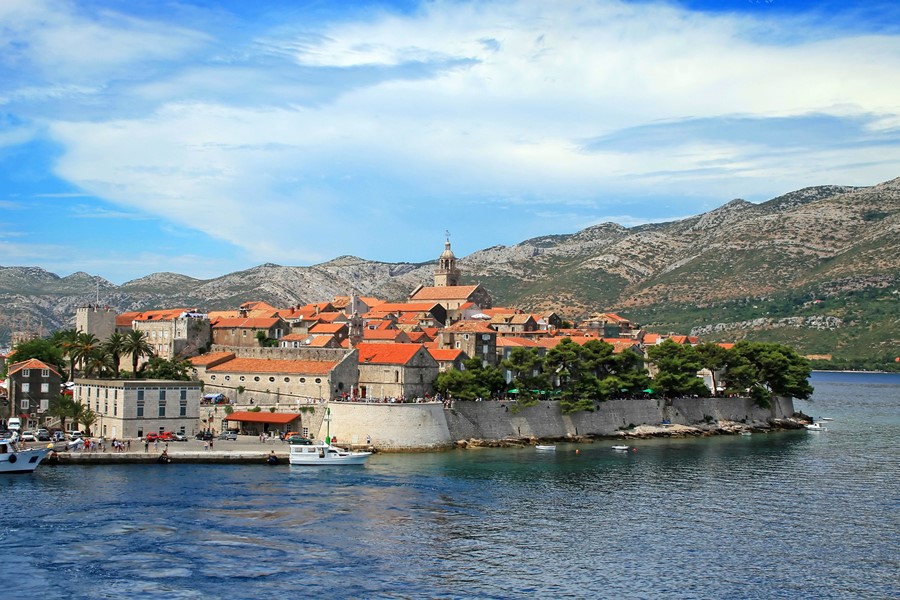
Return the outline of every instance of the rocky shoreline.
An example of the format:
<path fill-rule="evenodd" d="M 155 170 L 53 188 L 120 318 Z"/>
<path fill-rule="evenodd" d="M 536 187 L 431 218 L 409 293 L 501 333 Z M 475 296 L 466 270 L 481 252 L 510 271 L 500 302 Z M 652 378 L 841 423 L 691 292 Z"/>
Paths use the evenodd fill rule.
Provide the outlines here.
<path fill-rule="evenodd" d="M 680 424 L 640 425 L 619 431 L 613 436 L 579 435 L 570 435 L 556 438 L 512 437 L 501 439 L 479 439 L 473 438 L 456 441 L 455 448 L 503 447 L 526 447 L 546 443 L 593 443 L 605 440 L 705 437 L 720 435 L 742 435 L 801 429 L 811 421 L 807 416 L 799 414 L 792 417 L 747 423 L 723 420 L 689 426 Z"/>

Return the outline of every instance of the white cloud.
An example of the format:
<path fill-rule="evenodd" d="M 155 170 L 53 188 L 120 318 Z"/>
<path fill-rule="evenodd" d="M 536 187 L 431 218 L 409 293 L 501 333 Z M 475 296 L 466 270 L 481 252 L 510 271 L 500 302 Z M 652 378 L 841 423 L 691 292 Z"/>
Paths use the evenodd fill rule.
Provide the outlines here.
<path fill-rule="evenodd" d="M 92 194 L 245 248 L 253 258 L 303 262 L 333 257 L 336 239 L 360 237 L 359 249 L 396 243 L 390 228 L 413 224 L 417 207 L 451 218 L 461 198 L 489 205 L 567 204 L 589 221 L 618 207 L 600 197 L 654 192 L 706 198 L 775 193 L 820 182 L 866 184 L 896 176 L 897 145 L 786 150 L 740 140 L 670 139 L 664 146 L 584 152 L 584 140 L 652 123 L 738 115 L 755 118 L 764 130 L 767 118 L 825 114 L 840 118 L 869 116 L 875 133 L 891 132 L 900 117 L 900 87 L 885 83 L 900 80 L 900 40 L 895 36 L 810 34 L 802 21 L 764 21 L 756 17 L 696 14 L 662 4 L 607 2 L 434 2 L 409 15 L 376 14 L 367 20 L 340 22 L 287 38 L 284 27 L 232 52 L 246 61 L 219 61 L 190 53 L 226 43 L 199 32 L 104 12 L 90 20 L 64 3 L 13 2 L 0 17 L 13 16 L 14 32 L 31 40 L 20 60 L 66 74 L 43 93 L 93 94 L 94 88 L 126 98 L 141 98 L 148 111 L 89 118 L 45 116 L 53 139 L 64 147 L 56 173 Z M 105 89 L 105 81 L 149 62 L 165 66 L 134 84 Z M 623 223 L 647 222 L 648 215 L 620 216 Z M 39 93 L 24 84 L 9 97 Z M 772 42 L 792 37 L 791 45 Z M 697 212 L 687 205 L 678 214 Z"/>

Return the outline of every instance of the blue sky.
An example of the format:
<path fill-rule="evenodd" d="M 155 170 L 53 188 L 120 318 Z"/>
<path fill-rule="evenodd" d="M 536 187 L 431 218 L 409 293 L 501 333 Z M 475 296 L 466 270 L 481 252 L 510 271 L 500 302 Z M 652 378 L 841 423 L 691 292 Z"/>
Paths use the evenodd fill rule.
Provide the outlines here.
<path fill-rule="evenodd" d="M 535 236 L 573 232 L 607 220 L 627 226 L 699 214 L 738 197 L 759 202 L 805 186 L 824 184 L 872 185 L 900 175 L 900 3 L 774 0 L 413 2 L 397 1 L 3 0 L 0 4 L 0 266 L 39 266 L 62 276 L 83 270 L 119 284 L 161 270 L 207 279 L 260 264 L 311 265 L 345 254 L 389 262 L 435 260 L 448 230 L 457 256 L 497 244 L 511 245 Z"/>

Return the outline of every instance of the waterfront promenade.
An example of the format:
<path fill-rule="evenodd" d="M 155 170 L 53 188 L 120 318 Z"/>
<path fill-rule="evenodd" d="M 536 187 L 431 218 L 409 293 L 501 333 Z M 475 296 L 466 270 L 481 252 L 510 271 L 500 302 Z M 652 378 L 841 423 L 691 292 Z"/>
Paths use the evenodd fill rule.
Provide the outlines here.
<path fill-rule="evenodd" d="M 288 464 L 289 445 L 277 439 L 262 443 L 257 436 L 238 436 L 238 440 L 214 440 L 212 449 L 208 449 L 202 441 L 191 439 L 186 442 L 169 442 L 167 447 L 165 443 L 150 443 L 145 451 L 143 440 L 131 439 L 130 449 L 123 451 L 114 451 L 107 440 L 106 450 L 63 450 L 67 446 L 63 443 L 54 444 L 58 460 L 57 464 L 114 464 L 137 463 L 156 464 L 159 457 L 165 450 L 172 463 L 252 463 L 265 464 L 268 457 L 274 452 L 281 464 Z M 46 447 L 47 443 L 27 443 L 27 447 Z M 49 459 L 46 464 L 54 464 Z"/>

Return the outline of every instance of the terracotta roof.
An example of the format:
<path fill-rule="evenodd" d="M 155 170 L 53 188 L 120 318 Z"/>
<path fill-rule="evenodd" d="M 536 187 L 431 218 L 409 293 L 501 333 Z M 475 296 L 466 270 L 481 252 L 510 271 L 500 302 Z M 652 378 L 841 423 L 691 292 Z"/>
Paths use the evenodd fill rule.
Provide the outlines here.
<path fill-rule="evenodd" d="M 458 332 L 478 332 L 495 333 L 497 332 L 486 323 L 481 321 L 476 321 L 464 320 L 456 323 L 451 326 L 444 329 L 445 331 Z"/>
<path fill-rule="evenodd" d="M 480 286 L 476 285 L 470 285 L 466 286 L 423 287 L 417 291 L 410 297 L 411 301 L 439 300 L 446 299 L 461 300 L 468 299 L 476 290 Z"/>
<path fill-rule="evenodd" d="M 379 329 L 375 330 L 363 329 L 363 339 L 367 341 L 372 340 L 390 340 L 403 342 L 407 342 L 409 339 L 408 335 L 403 331 L 398 329 L 384 330 Z"/>
<path fill-rule="evenodd" d="M 336 338 L 332 335 L 319 335 L 312 338 L 307 345 L 309 347 L 327 347 L 332 344 L 336 343 Z"/>
<path fill-rule="evenodd" d="M 60 373 L 56 368 L 41 361 L 35 358 L 32 358 L 27 360 L 10 365 L 8 370 L 7 375 L 11 375 L 23 369 L 41 370 L 46 369 L 61 377 Z"/>
<path fill-rule="evenodd" d="M 224 418 L 229 421 L 235 421 L 261 423 L 287 424 L 301 417 L 301 414 L 291 413 L 273 413 L 266 410 L 262 410 L 258 412 L 244 411 L 236 411 Z"/>
<path fill-rule="evenodd" d="M 405 365 L 424 347 L 420 344 L 407 344 L 403 343 L 393 344 L 362 343 L 357 346 L 359 354 L 359 364 L 384 364 Z"/>
<path fill-rule="evenodd" d="M 338 363 L 334 361 L 287 360 L 279 359 L 243 358 L 236 358 L 223 364 L 214 366 L 208 369 L 209 372 L 224 372 L 263 373 L 308 374 L 328 374 Z"/>
<path fill-rule="evenodd" d="M 521 347 L 532 348 L 543 347 L 543 345 L 533 339 L 521 337 L 507 336 L 502 336 L 497 339 L 497 348 L 512 347 Z"/>
<path fill-rule="evenodd" d="M 504 307 L 496 307 L 488 309 L 482 309 L 481 312 L 489 316 L 502 315 L 521 314 L 524 312 L 521 310 L 516 308 Z"/>
<path fill-rule="evenodd" d="M 428 351 L 435 360 L 442 362 L 451 362 L 457 360 L 460 356 L 464 354 L 462 350 L 456 349 L 448 349 L 428 348 Z"/>
<path fill-rule="evenodd" d="M 318 323 L 309 329 L 310 334 L 332 334 L 340 332 L 347 329 L 347 323 Z"/>
<path fill-rule="evenodd" d="M 211 326 L 215 329 L 233 328 L 236 329 L 269 329 L 279 323 L 282 319 L 275 317 L 259 318 L 245 317 L 239 317 L 237 318 L 224 318 L 216 320 Z"/>
<path fill-rule="evenodd" d="M 168 309 L 145 311 L 139 313 L 131 320 L 136 321 L 169 321 L 177 318 L 187 312 L 197 312 L 197 308 L 174 308 L 172 309 Z"/>
<path fill-rule="evenodd" d="M 204 366 L 224 360 L 236 357 L 234 353 L 221 351 L 222 352 L 213 352 L 188 358 L 192 365 L 197 366 Z"/>

